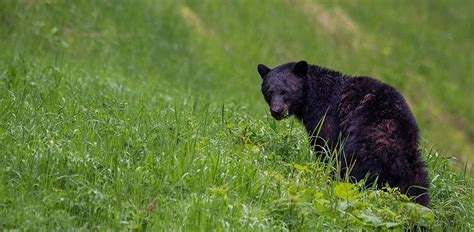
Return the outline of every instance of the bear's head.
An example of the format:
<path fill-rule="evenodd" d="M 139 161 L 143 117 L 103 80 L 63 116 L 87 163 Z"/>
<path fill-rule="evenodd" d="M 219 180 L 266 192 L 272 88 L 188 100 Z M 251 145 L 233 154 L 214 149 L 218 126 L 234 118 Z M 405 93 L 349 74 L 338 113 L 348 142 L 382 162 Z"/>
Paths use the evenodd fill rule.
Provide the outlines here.
<path fill-rule="evenodd" d="M 277 121 L 296 113 L 301 112 L 303 103 L 304 93 L 304 85 L 308 70 L 308 65 L 306 61 L 302 61 L 298 62 L 294 62 L 281 65 L 272 69 L 260 63 L 257 67 L 258 72 L 263 80 L 261 88 L 263 94 L 266 101 L 269 105 L 271 114 Z"/>

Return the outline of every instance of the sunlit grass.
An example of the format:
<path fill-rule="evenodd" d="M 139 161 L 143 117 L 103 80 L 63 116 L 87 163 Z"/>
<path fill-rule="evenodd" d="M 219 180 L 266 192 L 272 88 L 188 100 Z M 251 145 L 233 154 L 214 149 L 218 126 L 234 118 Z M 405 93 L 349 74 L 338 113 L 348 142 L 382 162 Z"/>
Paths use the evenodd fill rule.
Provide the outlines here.
<path fill-rule="evenodd" d="M 451 169 L 447 160 L 432 152 L 425 152 L 432 175 L 432 210 L 417 206 L 393 190 L 388 191 L 362 190 L 357 186 L 335 180 L 333 166 L 316 158 L 309 147 L 304 130 L 293 120 L 277 123 L 265 115 L 255 118 L 248 115 L 246 108 L 238 103 L 218 105 L 199 98 L 183 95 L 170 100 L 165 89 L 159 96 L 153 92 L 136 92 L 109 79 L 103 81 L 76 70 L 37 66 L 30 64 L 14 64 L 3 67 L 2 82 L 1 137 L 3 148 L 1 152 L 1 227 L 6 228 L 43 229 L 85 228 L 104 229 L 137 228 L 212 229 L 229 229 L 274 230 L 289 229 L 402 228 L 407 226 L 424 225 L 435 228 L 466 229 L 471 227 L 472 212 L 473 180 Z"/>
<path fill-rule="evenodd" d="M 472 157 L 472 91 L 472 33 L 467 29 L 472 18 L 472 3 L 466 2 L 464 6 L 441 1 L 429 1 L 411 5 L 385 2 L 359 5 L 350 2 L 278 1 L 85 1 L 0 1 L 0 229 L 59 230 L 78 228 L 94 229 L 243 230 L 295 230 L 402 229 L 416 224 L 439 230 L 468 231 L 473 227 L 473 179 L 452 167 L 450 156 Z M 400 89 L 412 105 L 423 134 L 423 154 L 430 171 L 432 203 L 430 209 L 414 206 L 394 189 L 385 191 L 365 190 L 334 178 L 332 166 L 318 160 L 310 149 L 304 129 L 294 119 L 276 123 L 271 117 L 260 93 L 260 79 L 255 70 L 257 62 L 272 65 L 299 59 L 331 67 L 350 74 L 371 75 L 386 81 Z M 430 147 L 442 147 L 444 152 L 430 151 Z"/>

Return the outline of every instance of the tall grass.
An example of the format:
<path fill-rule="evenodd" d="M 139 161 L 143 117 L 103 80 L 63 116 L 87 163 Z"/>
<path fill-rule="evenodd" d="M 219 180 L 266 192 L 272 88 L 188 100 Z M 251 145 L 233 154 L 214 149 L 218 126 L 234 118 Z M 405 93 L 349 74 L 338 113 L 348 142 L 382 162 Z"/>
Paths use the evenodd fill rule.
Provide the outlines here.
<path fill-rule="evenodd" d="M 202 230 L 217 229 L 285 230 L 292 229 L 402 228 L 421 224 L 440 229 L 472 229 L 473 180 L 450 168 L 448 160 L 431 151 L 425 153 L 432 177 L 432 211 L 409 202 L 407 198 L 390 189 L 386 191 L 362 190 L 358 186 L 334 180 L 331 165 L 318 161 L 309 147 L 304 130 L 292 120 L 277 124 L 270 117 L 256 118 L 249 116 L 245 107 L 237 103 L 217 105 L 206 100 L 192 97 L 170 99 L 165 93 L 135 92 L 111 80 L 95 78 L 82 71 L 20 62 L 3 67 L 1 86 L 1 141 L 3 148 L 1 152 L 1 224 L 2 228 L 45 229 L 87 228 L 92 229 L 151 228 L 198 229 Z"/>
<path fill-rule="evenodd" d="M 438 230 L 473 230 L 473 179 L 452 166 L 451 154 L 470 155 L 471 112 L 469 103 L 472 69 L 469 65 L 473 58 L 461 51 L 471 51 L 471 31 L 467 30 L 472 4 L 457 5 L 441 1 L 429 1 L 403 8 L 396 4 L 371 3 L 364 8 L 348 2 L 276 1 L 195 2 L 191 1 L 0 1 L 0 122 L 0 228 L 28 230 L 104 229 L 231 230 L 298 230 L 401 229 L 421 225 Z M 260 79 L 255 72 L 255 64 L 263 62 L 272 65 L 296 59 L 303 59 L 354 74 L 370 74 L 383 79 L 403 91 L 412 105 L 426 141 L 424 147 L 448 141 L 446 156 L 426 148 L 423 153 L 430 170 L 432 202 L 430 210 L 413 204 L 395 189 L 379 191 L 333 178 L 333 167 L 318 160 L 311 151 L 303 128 L 294 120 L 272 121 L 259 91 Z M 324 15 L 335 19 L 325 26 Z M 456 26 L 443 19 L 450 15 Z"/>

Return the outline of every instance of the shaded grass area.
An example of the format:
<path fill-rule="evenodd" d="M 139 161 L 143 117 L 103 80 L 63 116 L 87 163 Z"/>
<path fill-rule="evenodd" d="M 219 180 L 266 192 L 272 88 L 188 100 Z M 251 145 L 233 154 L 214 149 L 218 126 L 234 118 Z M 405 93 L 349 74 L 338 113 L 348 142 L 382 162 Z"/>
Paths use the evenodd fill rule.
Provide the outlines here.
<path fill-rule="evenodd" d="M 461 167 L 472 154 L 473 129 L 472 86 L 473 62 L 471 2 L 426 1 L 402 4 L 388 1 L 360 5 L 343 1 L 202 1 L 101 1 L 8 0 L 0 2 L 0 56 L 0 163 L 0 228 L 42 229 L 138 229 L 142 228 L 269 230 L 304 229 L 399 229 L 419 224 L 441 230 L 473 230 L 473 180 L 450 166 L 453 160 L 443 157 L 457 155 Z M 311 153 L 303 128 L 293 120 L 276 123 L 266 114 L 267 108 L 259 91 L 260 79 L 254 70 L 257 63 L 273 65 L 300 58 L 352 74 L 376 76 L 400 89 L 410 102 L 423 133 L 424 147 L 440 146 L 443 152 L 425 150 L 424 155 L 430 169 L 433 200 L 430 210 L 412 205 L 394 190 L 380 191 L 364 190 L 331 177 L 331 166 L 319 162 Z"/>

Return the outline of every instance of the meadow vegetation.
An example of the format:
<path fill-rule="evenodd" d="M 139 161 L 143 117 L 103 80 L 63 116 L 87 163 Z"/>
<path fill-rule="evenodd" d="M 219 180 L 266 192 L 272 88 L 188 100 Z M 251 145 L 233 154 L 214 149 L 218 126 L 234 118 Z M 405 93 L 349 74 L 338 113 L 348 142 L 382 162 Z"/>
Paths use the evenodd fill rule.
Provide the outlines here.
<path fill-rule="evenodd" d="M 470 231 L 474 229 L 474 181 L 471 176 L 474 145 L 474 96 L 473 1 L 467 1 L 366 1 L 314 1 L 306 0 L 256 1 L 183 1 L 5 0 L 0 2 L 0 150 L 0 229 L 41 230 L 101 229 L 122 230 L 164 229 L 171 230 L 401 230 L 418 225 L 435 230 Z M 432 202 L 429 209 L 412 203 L 395 189 L 363 189 L 361 184 L 352 184 L 333 175 L 337 168 L 313 156 L 304 128 L 294 120 L 273 121 L 260 92 L 260 78 L 256 72 L 256 63 L 272 65 L 300 59 L 355 75 L 369 75 L 385 81 L 400 90 L 409 101 L 422 132 L 422 152 L 430 174 Z M 327 153 L 334 158 L 338 150 Z"/>

